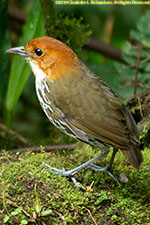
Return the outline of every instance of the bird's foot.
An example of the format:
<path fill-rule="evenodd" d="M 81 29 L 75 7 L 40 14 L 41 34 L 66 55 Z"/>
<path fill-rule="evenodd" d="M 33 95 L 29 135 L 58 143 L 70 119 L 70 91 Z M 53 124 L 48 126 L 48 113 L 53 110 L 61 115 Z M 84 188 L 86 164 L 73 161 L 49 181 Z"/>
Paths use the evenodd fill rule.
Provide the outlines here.
<path fill-rule="evenodd" d="M 92 164 L 87 167 L 97 172 L 106 172 L 116 183 L 117 181 L 117 183 L 120 187 L 120 183 L 119 182 L 110 171 L 109 169 L 110 165 L 111 164 L 109 164 L 104 167 L 103 167 L 93 164 Z"/>
<path fill-rule="evenodd" d="M 87 167 L 96 161 L 102 158 L 106 157 L 109 152 L 109 150 L 108 150 L 104 152 L 103 152 L 95 157 L 86 162 L 71 170 L 68 171 L 64 170 L 66 169 L 60 170 L 49 165 L 44 162 L 42 162 L 42 164 L 50 169 L 50 171 L 56 174 L 63 176 L 69 176 L 69 177 L 74 175 L 76 173 L 82 169 Z"/>
<path fill-rule="evenodd" d="M 50 169 L 46 169 L 46 171 L 50 171 L 55 174 L 63 176 L 70 177 L 73 182 L 75 186 L 79 187 L 85 190 L 87 188 L 82 187 L 84 186 L 82 185 L 78 182 L 77 181 L 75 177 L 72 175 L 76 174 L 71 171 L 73 170 L 66 171 L 64 167 L 62 170 L 61 170 L 53 167 L 49 165 L 44 162 L 42 162 L 43 165 L 49 168 Z"/>
<path fill-rule="evenodd" d="M 56 168 L 49 165 L 44 162 L 42 162 L 43 165 L 49 168 L 50 169 L 46 169 L 46 171 L 49 171 L 55 174 L 63 176 L 70 177 L 74 175 L 77 171 L 74 170 L 77 168 L 70 170 L 66 171 L 64 168 L 61 170 Z"/>
<path fill-rule="evenodd" d="M 48 170 L 47 168 L 47 171 L 51 171 L 51 172 L 56 174 L 59 175 L 63 176 L 70 177 L 75 185 L 76 186 L 81 186 L 76 180 L 74 177 L 74 175 L 82 169 L 88 167 L 98 172 L 107 172 L 109 176 L 110 175 L 118 184 L 119 185 L 120 185 L 117 179 L 110 173 L 109 168 L 109 163 L 108 166 L 104 167 L 100 167 L 94 164 L 93 163 L 98 160 L 102 158 L 106 157 L 109 151 L 104 151 L 106 152 L 103 152 L 97 156 L 93 158 L 79 166 L 71 170 L 66 171 L 63 167 L 63 170 L 58 169 L 53 167 L 49 165 L 44 162 L 42 162 L 43 165 L 49 168 Z"/>

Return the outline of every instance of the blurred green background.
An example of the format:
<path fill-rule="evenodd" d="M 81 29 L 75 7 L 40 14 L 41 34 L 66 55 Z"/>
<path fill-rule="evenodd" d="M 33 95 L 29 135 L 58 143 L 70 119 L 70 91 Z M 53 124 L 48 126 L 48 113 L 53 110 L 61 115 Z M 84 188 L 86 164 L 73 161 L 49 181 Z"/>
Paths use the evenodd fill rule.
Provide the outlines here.
<path fill-rule="evenodd" d="M 5 51 L 9 48 L 23 45 L 28 41 L 39 36 L 48 35 L 61 40 L 71 47 L 85 64 L 96 74 L 108 83 L 119 95 L 124 101 L 134 95 L 134 83 L 137 59 L 139 51 L 139 46 L 142 46 L 141 60 L 142 62 L 139 68 L 138 75 L 138 80 L 137 93 L 148 91 L 150 87 L 150 63 L 149 54 L 147 50 L 150 46 L 150 24 L 149 26 L 150 17 L 149 6 L 143 5 L 134 6 L 102 5 L 55 5 L 55 1 L 41 0 L 10 0 L 12 1 L 1 0 L 0 11 L 0 41 L 1 45 L 0 64 L 0 122 L 6 124 L 13 129 L 36 142 L 43 144 L 47 143 L 51 144 L 71 143 L 75 141 L 62 134 L 55 128 L 50 123 L 44 114 L 37 99 L 35 89 L 34 78 L 28 65 L 21 57 L 8 55 Z M 108 51 L 112 46 L 114 46 L 113 53 L 110 57 Z M 93 46 L 92 42 L 96 43 L 96 50 Z M 115 58 L 115 54 L 119 55 L 119 60 Z M 102 47 L 105 50 L 101 51 Z M 106 57 L 107 52 L 109 57 Z"/>

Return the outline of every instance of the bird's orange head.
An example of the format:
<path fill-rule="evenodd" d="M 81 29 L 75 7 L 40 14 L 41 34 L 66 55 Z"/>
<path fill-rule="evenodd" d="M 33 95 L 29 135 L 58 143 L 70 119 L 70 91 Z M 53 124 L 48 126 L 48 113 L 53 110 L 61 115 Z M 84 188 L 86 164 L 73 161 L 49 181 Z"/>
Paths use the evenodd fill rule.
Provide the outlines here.
<path fill-rule="evenodd" d="M 36 77 L 40 74 L 40 77 L 42 73 L 44 77 L 46 75 L 48 79 L 53 80 L 59 79 L 59 78 L 73 74 L 78 74 L 81 69 L 81 62 L 76 55 L 70 48 L 60 41 L 57 40 L 53 38 L 47 37 L 40 37 L 27 42 L 24 47 L 10 48 L 12 49 L 7 50 L 7 52 L 19 55 L 26 57 Z"/>

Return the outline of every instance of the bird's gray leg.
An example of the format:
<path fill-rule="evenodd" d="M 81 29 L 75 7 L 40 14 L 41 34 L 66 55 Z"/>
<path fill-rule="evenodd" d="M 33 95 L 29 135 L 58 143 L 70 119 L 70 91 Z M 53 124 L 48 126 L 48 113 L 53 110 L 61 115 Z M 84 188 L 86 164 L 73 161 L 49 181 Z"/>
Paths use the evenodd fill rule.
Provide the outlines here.
<path fill-rule="evenodd" d="M 83 169 L 87 167 L 92 169 L 93 170 L 97 172 L 108 172 L 106 173 L 110 176 L 119 184 L 118 180 L 111 174 L 109 170 L 109 166 L 111 166 L 113 162 L 115 155 L 117 151 L 113 151 L 113 153 L 109 164 L 105 167 L 101 167 L 94 164 L 93 163 L 98 160 L 103 158 L 106 157 L 109 152 L 109 150 L 108 150 L 104 152 L 103 152 L 97 156 L 84 163 L 77 167 L 71 170 L 67 171 L 63 168 L 63 170 L 58 169 L 53 167 L 49 165 L 44 162 L 42 162 L 43 165 L 49 168 L 47 171 L 51 171 L 53 173 L 63 176 L 71 177 L 72 180 L 76 186 L 80 186 L 74 177 L 73 177 L 75 174 L 76 173 Z"/>
<path fill-rule="evenodd" d="M 117 148 L 114 148 L 113 151 L 110 162 L 108 164 L 106 167 L 101 167 L 97 165 L 93 164 L 89 165 L 88 167 L 97 172 L 107 172 L 109 176 L 111 176 L 118 184 L 120 187 L 120 184 L 118 180 L 113 176 L 114 175 L 110 173 L 111 168 L 112 170 L 112 165 L 116 154 L 118 150 Z"/>
<path fill-rule="evenodd" d="M 117 148 L 113 148 L 113 152 L 111 158 L 111 159 L 108 165 L 108 170 L 110 171 L 112 169 L 112 165 L 117 152 L 118 152 L 118 149 Z"/>
<path fill-rule="evenodd" d="M 71 170 L 67 171 L 63 170 L 65 169 L 61 170 L 60 170 L 49 165 L 44 162 L 42 162 L 42 164 L 51 169 L 48 170 L 56 174 L 63 176 L 72 176 L 76 173 L 82 169 L 87 167 L 91 165 L 96 161 L 105 157 L 106 157 L 109 152 L 109 150 L 108 150 L 104 152 L 103 152 L 97 156 L 84 163 L 77 167 Z"/>

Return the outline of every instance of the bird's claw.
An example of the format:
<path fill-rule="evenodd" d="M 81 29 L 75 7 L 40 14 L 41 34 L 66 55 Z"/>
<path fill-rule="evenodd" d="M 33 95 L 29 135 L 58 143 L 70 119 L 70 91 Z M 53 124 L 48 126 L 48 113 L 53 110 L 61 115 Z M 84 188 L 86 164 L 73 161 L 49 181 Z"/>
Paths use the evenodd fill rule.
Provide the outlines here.
<path fill-rule="evenodd" d="M 92 164 L 87 167 L 97 172 L 106 172 L 108 169 L 108 165 L 104 167 L 101 167 L 96 165 L 92 163 Z"/>
<path fill-rule="evenodd" d="M 109 170 L 109 164 L 104 167 L 101 167 L 97 165 L 93 164 L 92 164 L 87 167 L 97 172 L 105 172 L 115 181 L 116 181 L 119 186 L 120 186 L 120 183 L 119 182 Z"/>
<path fill-rule="evenodd" d="M 67 172 L 63 167 L 63 170 L 61 170 L 51 166 L 44 162 L 42 162 L 43 165 L 49 168 L 50 169 L 46 169 L 46 171 L 50 171 L 55 174 L 63 176 L 67 176 L 66 173 Z M 68 176 L 69 176 L 69 175 L 68 174 Z"/>
<path fill-rule="evenodd" d="M 66 176 L 70 177 L 74 184 L 74 185 L 83 189 L 86 189 L 78 182 L 77 182 L 76 178 L 69 172 L 71 171 L 66 171 L 64 167 L 62 170 L 60 170 L 51 166 L 44 162 L 42 162 L 43 165 L 49 168 L 50 169 L 46 169 L 46 171 L 50 171 L 55 174 L 57 175 Z"/>

